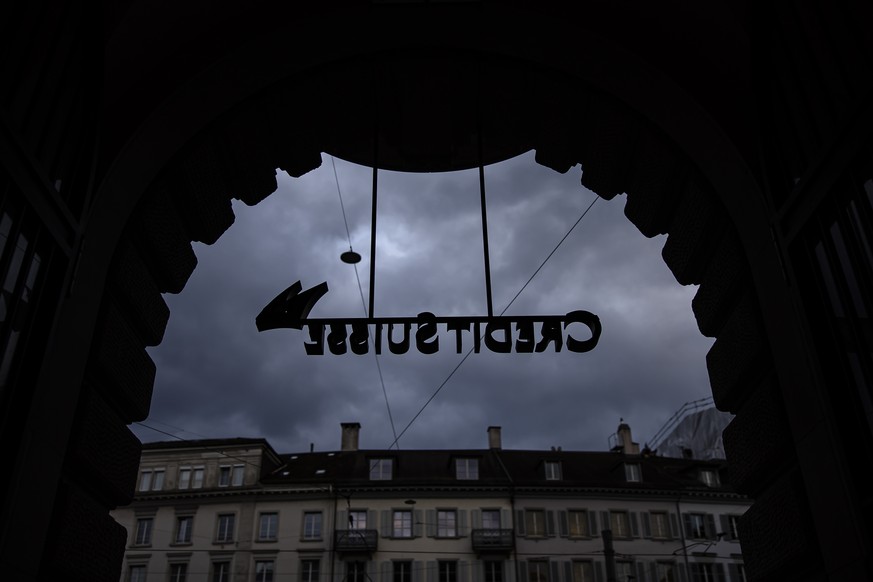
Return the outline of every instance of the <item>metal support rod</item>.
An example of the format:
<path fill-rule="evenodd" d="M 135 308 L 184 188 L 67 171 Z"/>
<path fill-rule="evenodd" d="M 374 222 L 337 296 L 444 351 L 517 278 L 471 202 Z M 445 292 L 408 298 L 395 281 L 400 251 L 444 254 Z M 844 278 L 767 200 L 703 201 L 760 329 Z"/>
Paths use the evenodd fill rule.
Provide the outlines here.
<path fill-rule="evenodd" d="M 616 582 L 616 573 L 615 552 L 613 548 L 613 541 L 611 529 L 605 529 L 601 531 L 604 550 L 603 551 L 605 559 L 606 573 L 606 582 Z"/>
<path fill-rule="evenodd" d="M 370 260 L 369 293 L 369 308 L 368 317 L 374 318 L 375 276 L 376 250 L 376 230 L 377 208 L 378 152 L 378 135 L 374 136 L 374 156 L 373 169 L 372 192 L 372 208 L 371 231 Z"/>
<path fill-rule="evenodd" d="M 479 148 L 480 162 L 479 169 L 480 199 L 483 235 L 483 245 L 485 272 L 488 316 L 492 318 L 493 314 L 492 292 L 491 285 L 490 257 L 488 240 L 487 219 L 485 192 L 485 185 L 484 168 L 482 160 L 482 156 L 481 135 L 479 141 Z"/>

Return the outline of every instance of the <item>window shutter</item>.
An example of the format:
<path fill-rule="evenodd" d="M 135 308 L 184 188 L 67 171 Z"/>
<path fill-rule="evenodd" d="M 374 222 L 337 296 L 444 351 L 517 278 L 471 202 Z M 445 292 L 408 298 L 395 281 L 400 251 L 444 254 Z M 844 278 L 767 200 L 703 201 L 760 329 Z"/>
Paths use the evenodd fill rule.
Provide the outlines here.
<path fill-rule="evenodd" d="M 371 510 L 367 512 L 367 529 L 377 529 L 377 510 Z"/>
<path fill-rule="evenodd" d="M 643 537 L 646 538 L 651 538 L 652 534 L 651 533 L 651 527 L 650 516 L 648 512 L 643 512 L 642 515 Z"/>
<path fill-rule="evenodd" d="M 413 537 L 422 537 L 423 514 L 423 510 L 415 510 L 413 513 L 414 522 L 413 525 Z"/>
<path fill-rule="evenodd" d="M 480 561 L 477 561 L 473 563 L 471 570 L 472 574 L 472 582 L 482 582 L 483 577 L 484 573 L 484 562 Z"/>
<path fill-rule="evenodd" d="M 641 562 L 637 562 L 637 582 L 646 582 L 647 578 L 644 564 Z"/>
<path fill-rule="evenodd" d="M 707 539 L 714 540 L 716 539 L 715 520 L 713 514 L 706 514 L 704 522 L 705 524 L 705 531 Z"/>
<path fill-rule="evenodd" d="M 679 582 L 687 582 L 688 578 L 688 575 L 685 568 L 684 564 L 677 564 L 676 566 L 679 573 Z"/>
<path fill-rule="evenodd" d="M 435 582 L 437 575 L 437 563 L 434 561 L 427 561 L 426 564 L 426 582 Z"/>
<path fill-rule="evenodd" d="M 602 530 L 611 529 L 611 523 L 609 517 L 609 511 L 600 511 L 601 528 Z"/>
<path fill-rule="evenodd" d="M 728 566 L 728 570 L 730 577 L 731 582 L 740 582 L 741 578 L 740 579 L 739 569 L 736 563 L 729 563 Z"/>
<path fill-rule="evenodd" d="M 517 510 L 516 514 L 517 516 L 516 527 L 518 535 L 522 536 L 526 536 L 525 527 L 525 515 L 524 510 Z M 526 574 L 524 578 L 526 581 Z"/>
<path fill-rule="evenodd" d="M 691 519 L 690 515 L 686 513 L 687 514 L 682 514 L 684 524 L 684 528 L 685 536 L 687 539 L 692 537 L 692 526 Z"/>
<path fill-rule="evenodd" d="M 555 537 L 555 518 L 554 511 L 550 510 L 545 511 L 546 519 L 546 535 L 550 537 Z"/>
<path fill-rule="evenodd" d="M 528 576 L 528 568 L 527 561 L 521 560 L 523 561 L 519 561 L 519 578 L 520 578 L 519 582 L 528 582 L 529 577 Z"/>
<path fill-rule="evenodd" d="M 387 561 L 383 561 L 381 564 L 381 576 L 382 582 L 391 582 L 391 562 Z"/>
<path fill-rule="evenodd" d="M 469 536 L 469 532 L 467 522 L 467 510 L 463 509 L 458 510 L 458 528 L 457 535 L 463 537 Z"/>
<path fill-rule="evenodd" d="M 590 510 L 586 513 L 588 513 L 589 525 L 589 535 L 593 537 L 598 537 L 599 533 L 597 525 L 597 520 L 596 511 Z"/>
<path fill-rule="evenodd" d="M 599 561 L 595 561 L 594 566 L 595 582 L 604 582 L 604 577 L 603 564 Z"/>
<path fill-rule="evenodd" d="M 631 525 L 631 531 L 632 537 L 636 538 L 640 537 L 638 521 L 638 512 L 629 512 Z"/>
<path fill-rule="evenodd" d="M 671 513 L 669 523 L 670 521 L 670 529 L 671 537 L 674 539 L 678 538 L 679 536 L 678 522 L 676 514 Z"/>
<path fill-rule="evenodd" d="M 426 526 L 427 536 L 431 537 L 435 537 L 437 534 L 437 518 L 435 510 L 430 509 L 426 511 Z"/>
<path fill-rule="evenodd" d="M 728 516 L 723 514 L 719 515 L 721 529 L 720 531 L 725 534 L 723 538 L 725 540 L 732 540 L 729 524 Z"/>
<path fill-rule="evenodd" d="M 726 582 L 724 564 L 722 563 L 715 563 L 714 566 L 716 582 Z"/>
<path fill-rule="evenodd" d="M 511 515 L 510 510 L 504 508 L 501 512 L 501 528 L 512 528 L 511 521 Z"/>
<path fill-rule="evenodd" d="M 424 578 L 423 567 L 423 562 L 416 560 L 412 562 L 411 567 L 412 568 L 411 577 L 412 582 L 422 582 Z M 432 582 L 431 580 L 427 582 Z"/>
<path fill-rule="evenodd" d="M 339 530 L 345 530 L 349 529 L 348 512 L 345 510 L 340 510 L 337 514 L 337 521 L 338 519 L 337 528 Z"/>
<path fill-rule="evenodd" d="M 458 574 L 457 576 L 458 582 L 468 582 L 468 576 L 467 572 L 468 568 L 468 562 L 464 561 L 458 561 Z"/>
<path fill-rule="evenodd" d="M 382 537 L 391 537 L 393 533 L 392 528 L 391 518 L 391 514 L 390 510 L 382 510 L 381 527 L 382 531 L 381 532 Z"/>
<path fill-rule="evenodd" d="M 481 529 L 482 527 L 481 514 L 481 510 L 474 509 L 471 514 L 472 524 L 472 529 Z"/>
<path fill-rule="evenodd" d="M 564 582 L 573 582 L 572 571 L 572 561 L 563 561 L 564 569 Z"/>
<path fill-rule="evenodd" d="M 658 578 L 657 563 L 655 562 L 650 562 L 649 567 L 650 579 L 654 582 L 659 582 Z"/>
<path fill-rule="evenodd" d="M 568 515 L 567 511 L 562 510 L 558 512 L 559 516 L 559 520 L 560 534 L 561 537 L 568 537 L 569 533 Z"/>

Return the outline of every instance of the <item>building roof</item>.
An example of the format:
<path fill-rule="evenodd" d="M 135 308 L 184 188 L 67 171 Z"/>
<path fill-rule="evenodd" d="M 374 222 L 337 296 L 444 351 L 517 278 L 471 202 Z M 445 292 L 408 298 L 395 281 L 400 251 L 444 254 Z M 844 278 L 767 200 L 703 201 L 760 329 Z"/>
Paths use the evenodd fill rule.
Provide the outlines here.
<path fill-rule="evenodd" d="M 725 483 L 724 462 L 624 454 L 617 452 L 602 452 L 472 449 L 445 450 L 363 450 L 285 454 L 276 470 L 262 479 L 264 485 L 332 485 L 357 489 L 386 490 L 431 488 L 435 490 L 485 489 L 498 488 L 520 491 L 549 490 L 558 494 L 562 491 L 577 493 L 583 490 L 599 491 L 610 490 L 671 493 L 679 491 L 704 495 L 735 495 L 727 483 L 714 487 L 704 485 L 699 478 L 700 469 L 714 470 L 721 475 L 721 483 Z M 456 459 L 477 459 L 478 476 L 476 480 L 458 479 L 455 470 Z M 391 459 L 391 478 L 386 480 L 371 480 L 370 463 L 376 459 Z M 627 482 L 625 464 L 637 464 L 641 467 L 641 482 Z M 560 479 L 546 479 L 546 462 L 559 462 Z"/>

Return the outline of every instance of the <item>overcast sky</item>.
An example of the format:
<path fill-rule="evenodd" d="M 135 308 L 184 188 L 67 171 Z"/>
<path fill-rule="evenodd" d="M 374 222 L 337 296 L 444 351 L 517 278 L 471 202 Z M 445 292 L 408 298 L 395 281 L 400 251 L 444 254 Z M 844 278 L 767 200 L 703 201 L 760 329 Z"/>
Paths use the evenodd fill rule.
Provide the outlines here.
<path fill-rule="evenodd" d="M 330 155 L 324 154 L 321 167 L 296 180 L 279 171 L 277 192 L 253 208 L 234 200 L 235 224 L 212 246 L 194 243 L 199 264 L 181 295 L 164 295 L 172 314 L 162 345 L 149 350 L 158 370 L 148 425 L 181 438 L 265 437 L 278 452 L 338 450 L 341 422 L 361 422 L 360 448 L 385 449 L 401 434 L 399 448 L 487 448 L 487 426 L 502 426 L 503 448 L 607 451 L 620 419 L 627 421 L 642 447 L 684 403 L 710 396 L 704 356 L 713 342 L 698 332 L 690 306 L 696 287 L 678 285 L 660 257 L 665 237 L 646 239 L 623 215 L 625 197 L 598 201 L 508 310 L 506 315 L 562 315 L 577 308 L 598 314 L 604 330 L 597 348 L 587 353 L 494 354 L 486 350 L 469 356 L 417 418 L 409 424 L 465 355 L 455 353 L 454 340 L 441 325 L 439 353 L 394 355 L 384 349 L 379 361 L 384 379 L 384 393 L 374 354 L 306 356 L 303 345 L 308 332 L 288 329 L 256 331 L 255 315 L 280 292 L 299 279 L 305 290 L 326 280 L 330 290 L 316 305 L 309 317 L 361 317 L 365 315 L 354 267 L 339 261 L 349 246 Z M 375 299 L 375 316 L 414 316 L 426 310 L 440 316 L 487 315 L 478 170 L 431 174 L 379 173 Z M 536 164 L 533 152 L 485 169 L 494 313 L 500 313 L 596 197 L 581 186 L 579 165 L 562 175 Z M 364 257 L 356 267 L 368 302 L 372 170 L 334 159 L 354 250 Z M 135 424 L 132 429 L 144 442 L 172 437 Z"/>

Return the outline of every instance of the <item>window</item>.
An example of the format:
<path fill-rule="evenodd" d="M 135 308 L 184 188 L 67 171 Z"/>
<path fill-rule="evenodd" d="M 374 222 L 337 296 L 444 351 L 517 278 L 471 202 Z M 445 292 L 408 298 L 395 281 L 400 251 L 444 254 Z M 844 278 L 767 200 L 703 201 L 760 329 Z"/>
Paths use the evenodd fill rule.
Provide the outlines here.
<path fill-rule="evenodd" d="M 191 473 L 191 467 L 180 467 L 179 471 L 178 488 L 181 489 L 187 489 L 190 487 Z"/>
<path fill-rule="evenodd" d="M 691 582 L 723 582 L 725 578 L 722 564 L 706 563 L 693 563 L 690 565 L 691 569 Z"/>
<path fill-rule="evenodd" d="M 393 561 L 393 582 L 412 582 L 412 561 Z"/>
<path fill-rule="evenodd" d="M 501 561 L 488 560 L 483 563 L 485 576 L 484 582 L 503 582 L 503 565 Z"/>
<path fill-rule="evenodd" d="M 574 561 L 572 564 L 572 582 L 594 582 L 594 578 L 593 563 L 590 561 Z"/>
<path fill-rule="evenodd" d="M 225 487 L 229 485 L 231 480 L 231 466 L 219 466 L 219 474 L 218 487 Z"/>
<path fill-rule="evenodd" d="M 633 573 L 633 563 L 625 560 L 616 560 L 615 565 L 615 571 L 616 575 L 615 578 L 616 582 L 624 582 L 633 580 L 635 577 Z"/>
<path fill-rule="evenodd" d="M 270 560 L 260 560 L 255 562 L 255 582 L 273 582 L 273 577 L 274 563 Z"/>
<path fill-rule="evenodd" d="M 258 537 L 259 541 L 275 541 L 277 537 L 277 530 L 278 514 L 274 512 L 270 512 L 268 513 L 261 513 L 259 519 L 259 530 Z"/>
<path fill-rule="evenodd" d="M 639 464 L 635 463 L 626 463 L 624 466 L 625 470 L 626 482 L 641 482 L 641 468 Z"/>
<path fill-rule="evenodd" d="M 319 582 L 319 571 L 320 561 L 316 559 L 306 559 L 301 560 L 300 575 L 300 582 Z"/>
<path fill-rule="evenodd" d="M 195 467 L 192 471 L 192 475 L 191 488 L 202 488 L 203 485 L 204 469 L 203 467 Z"/>
<path fill-rule="evenodd" d="M 222 561 L 220 562 L 213 562 L 212 567 L 213 574 L 212 578 L 212 582 L 230 582 L 231 576 L 230 561 Z"/>
<path fill-rule="evenodd" d="M 348 529 L 361 530 L 367 529 L 367 512 L 362 510 L 354 510 L 349 512 L 349 518 Z"/>
<path fill-rule="evenodd" d="M 501 528 L 500 510 L 482 510 L 481 514 L 482 518 L 482 528 L 495 530 Z"/>
<path fill-rule="evenodd" d="M 366 562 L 360 561 L 348 561 L 346 564 L 346 576 L 344 582 L 368 582 L 366 571 Z"/>
<path fill-rule="evenodd" d="M 369 476 L 370 480 L 392 480 L 392 469 L 393 463 L 391 458 L 383 458 L 381 459 L 371 459 L 370 461 Z"/>
<path fill-rule="evenodd" d="M 453 561 L 438 561 L 438 582 L 457 582 L 457 562 Z"/>
<path fill-rule="evenodd" d="M 728 532 L 731 540 L 738 540 L 739 538 L 738 526 L 739 522 L 739 516 L 735 515 L 729 515 L 727 519 L 728 519 Z"/>
<path fill-rule="evenodd" d="M 546 534 L 545 511 L 541 510 L 525 510 L 525 528 L 526 536 L 531 537 L 544 537 Z"/>
<path fill-rule="evenodd" d="M 177 544 L 184 544 L 191 543 L 193 520 L 193 516 L 179 516 L 177 519 L 177 524 L 175 542 Z"/>
<path fill-rule="evenodd" d="M 187 574 L 187 564 L 181 564 L 178 563 L 170 565 L 170 582 L 185 582 Z"/>
<path fill-rule="evenodd" d="M 234 465 L 232 469 L 232 477 L 231 484 L 234 486 L 242 486 L 244 482 L 244 465 Z"/>
<path fill-rule="evenodd" d="M 455 510 L 437 510 L 437 528 L 436 533 L 437 537 L 453 537 L 457 536 L 457 514 Z"/>
<path fill-rule="evenodd" d="M 145 582 L 147 573 L 145 565 L 130 565 L 128 573 L 128 582 Z"/>
<path fill-rule="evenodd" d="M 528 582 L 549 582 L 548 563 L 547 561 L 530 561 L 528 564 Z"/>
<path fill-rule="evenodd" d="M 544 463 L 545 467 L 545 476 L 546 480 L 561 480 L 562 478 L 561 463 L 554 461 L 547 461 Z"/>
<path fill-rule="evenodd" d="M 744 564 L 735 564 L 735 574 L 734 580 L 737 582 L 746 582 L 747 578 L 745 569 Z"/>
<path fill-rule="evenodd" d="M 141 546 L 146 545 L 150 545 L 153 523 L 153 518 L 149 517 L 150 518 L 141 518 L 137 520 L 135 536 L 134 541 L 134 545 Z"/>
<path fill-rule="evenodd" d="M 718 487 L 720 483 L 719 477 L 717 471 L 709 469 L 705 469 L 700 471 L 700 480 L 706 485 L 710 487 Z"/>
<path fill-rule="evenodd" d="M 456 474 L 456 478 L 460 480 L 478 480 L 478 459 L 474 458 L 459 458 L 455 460 Z"/>
<path fill-rule="evenodd" d="M 675 563 L 671 562 L 656 562 L 655 572 L 656 574 L 655 582 L 678 582 L 679 578 L 678 579 L 677 567 Z"/>
<path fill-rule="evenodd" d="M 220 514 L 218 516 L 216 536 L 216 541 L 222 543 L 232 542 L 234 536 L 235 514 Z"/>
<path fill-rule="evenodd" d="M 689 538 L 704 539 L 707 538 L 705 514 L 700 513 L 694 513 L 690 514 L 686 514 L 685 519 L 686 533 Z"/>
<path fill-rule="evenodd" d="M 614 538 L 631 538 L 631 532 L 629 527 L 628 516 L 627 512 L 623 511 L 610 511 L 610 525 L 612 532 Z"/>
<path fill-rule="evenodd" d="M 303 540 L 320 540 L 322 537 L 322 516 L 321 512 L 304 512 L 303 535 Z"/>
<path fill-rule="evenodd" d="M 570 537 L 589 537 L 588 518 L 588 512 L 584 510 L 570 510 L 567 515 L 568 517 L 568 532 Z"/>
<path fill-rule="evenodd" d="M 149 469 L 141 472 L 139 488 L 139 492 L 154 491 L 159 491 L 163 489 L 164 475 L 164 469 Z"/>
<path fill-rule="evenodd" d="M 395 510 L 393 513 L 393 518 L 392 537 L 412 537 L 412 512 L 409 510 Z"/>
<path fill-rule="evenodd" d="M 668 521 L 668 514 L 665 512 L 651 512 L 650 515 L 651 533 L 651 537 L 657 539 L 666 539 L 671 538 Z"/>

